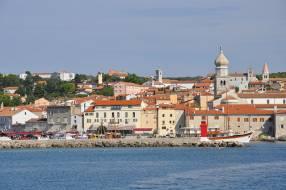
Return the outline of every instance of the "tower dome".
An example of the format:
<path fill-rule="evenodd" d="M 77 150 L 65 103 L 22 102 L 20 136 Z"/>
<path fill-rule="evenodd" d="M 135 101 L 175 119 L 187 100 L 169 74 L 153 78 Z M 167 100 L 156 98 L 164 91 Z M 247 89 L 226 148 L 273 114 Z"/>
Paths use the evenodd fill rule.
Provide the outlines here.
<path fill-rule="evenodd" d="M 220 52 L 216 59 L 215 60 L 215 65 L 218 66 L 228 66 L 229 65 L 229 61 L 225 55 L 224 55 L 222 50 L 220 50 Z"/>

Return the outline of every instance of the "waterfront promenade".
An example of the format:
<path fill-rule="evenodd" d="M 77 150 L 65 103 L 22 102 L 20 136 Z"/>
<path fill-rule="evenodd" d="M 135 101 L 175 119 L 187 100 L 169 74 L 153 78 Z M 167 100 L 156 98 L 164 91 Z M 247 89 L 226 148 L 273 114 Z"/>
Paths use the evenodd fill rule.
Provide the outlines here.
<path fill-rule="evenodd" d="M 199 138 L 142 138 L 140 139 L 134 138 L 130 139 L 112 139 L 80 140 L 23 140 L 1 141 L 0 144 L 0 149 L 8 149 L 31 148 L 88 148 L 121 147 L 241 147 L 244 145 L 234 142 L 230 143 L 208 142 L 199 142 Z"/>

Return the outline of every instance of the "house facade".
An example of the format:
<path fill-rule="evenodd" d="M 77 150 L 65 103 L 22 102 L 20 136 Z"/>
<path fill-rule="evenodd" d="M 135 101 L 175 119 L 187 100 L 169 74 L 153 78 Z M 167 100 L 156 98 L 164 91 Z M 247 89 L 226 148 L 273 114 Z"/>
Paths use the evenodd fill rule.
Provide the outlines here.
<path fill-rule="evenodd" d="M 135 128 L 140 128 L 141 124 L 141 111 L 147 106 L 144 102 L 140 100 L 95 100 L 93 105 L 86 109 L 84 113 L 83 126 L 84 124 L 84 131 L 95 129 L 102 125 L 110 130 L 114 129 L 118 130 L 122 130 L 131 131 Z"/>
<path fill-rule="evenodd" d="M 5 131 L 10 130 L 13 125 L 24 125 L 25 123 L 31 119 L 37 119 L 38 117 L 37 115 L 25 109 L 18 110 L 15 108 L 2 108 L 0 111 L 0 129 L 1 131 Z"/>

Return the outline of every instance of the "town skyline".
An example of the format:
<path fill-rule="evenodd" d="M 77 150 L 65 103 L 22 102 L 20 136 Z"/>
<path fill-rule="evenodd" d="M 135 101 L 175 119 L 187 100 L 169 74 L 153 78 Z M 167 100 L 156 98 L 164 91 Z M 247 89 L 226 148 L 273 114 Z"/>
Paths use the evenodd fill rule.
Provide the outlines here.
<path fill-rule="evenodd" d="M 157 67 L 164 71 L 165 76 L 190 76 L 205 75 L 213 71 L 214 59 L 218 52 L 218 47 L 221 46 L 230 60 L 230 71 L 244 72 L 250 67 L 258 73 L 261 72 L 262 65 L 266 62 L 269 64 L 271 72 L 285 71 L 285 51 L 286 17 L 282 7 L 286 7 L 284 1 L 259 1 L 245 2 L 235 1 L 231 2 L 225 1 L 200 2 L 196 1 L 152 1 L 136 2 L 125 0 L 119 3 L 115 1 L 107 2 L 94 1 L 82 3 L 78 1 L 60 1 L 55 2 L 35 1 L 1 1 L 0 23 L 3 28 L 0 32 L 0 63 L 3 73 L 21 73 L 28 70 L 32 72 L 51 72 L 65 70 L 77 73 L 93 74 L 99 71 L 106 71 L 110 68 L 149 77 Z"/>

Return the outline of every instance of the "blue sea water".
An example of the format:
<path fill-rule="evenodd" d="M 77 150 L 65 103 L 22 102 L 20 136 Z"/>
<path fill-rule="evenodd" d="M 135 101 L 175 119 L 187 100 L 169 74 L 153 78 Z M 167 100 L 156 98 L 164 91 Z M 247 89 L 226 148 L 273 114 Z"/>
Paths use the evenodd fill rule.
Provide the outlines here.
<path fill-rule="evenodd" d="M 169 190 L 192 189 L 217 189 L 222 190 L 227 189 L 255 189 L 260 190 L 267 189 L 286 189 L 286 143 L 254 143 L 247 147 L 243 148 L 133 148 L 80 149 L 32 149 L 10 150 L 0 150 L 0 190 L 19 189 L 35 189 L 39 190 L 46 189 L 58 190 L 66 189 L 70 190 L 87 189 L 111 190 L 132 189 L 156 189 Z"/>

